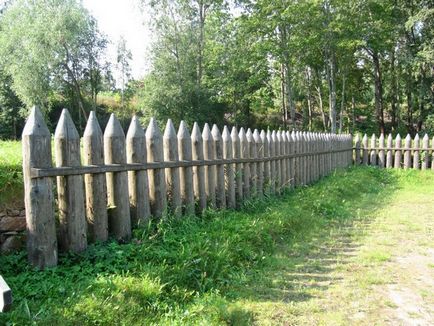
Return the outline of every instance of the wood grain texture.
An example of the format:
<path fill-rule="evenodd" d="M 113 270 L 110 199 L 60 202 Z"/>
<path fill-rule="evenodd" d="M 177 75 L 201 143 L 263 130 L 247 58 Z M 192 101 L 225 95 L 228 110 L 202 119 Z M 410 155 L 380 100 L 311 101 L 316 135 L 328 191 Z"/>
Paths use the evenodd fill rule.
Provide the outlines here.
<path fill-rule="evenodd" d="M 180 177 L 181 193 L 182 203 L 184 207 L 184 213 L 187 215 L 194 215 L 194 199 L 193 176 L 193 171 L 192 167 L 180 167 Z M 181 121 L 177 135 L 178 139 L 178 147 L 179 159 L 185 161 L 192 161 L 192 144 L 191 137 L 185 122 Z"/>

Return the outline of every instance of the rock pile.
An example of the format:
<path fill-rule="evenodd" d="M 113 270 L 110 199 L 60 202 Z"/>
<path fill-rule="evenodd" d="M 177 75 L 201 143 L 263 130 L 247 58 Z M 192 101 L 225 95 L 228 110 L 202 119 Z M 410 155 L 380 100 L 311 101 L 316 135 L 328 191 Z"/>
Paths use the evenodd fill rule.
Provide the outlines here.
<path fill-rule="evenodd" d="M 0 252 L 3 254 L 7 254 L 19 250 L 24 246 L 25 242 L 25 231 L 26 227 L 25 210 L 23 209 L 8 209 L 0 212 Z"/>

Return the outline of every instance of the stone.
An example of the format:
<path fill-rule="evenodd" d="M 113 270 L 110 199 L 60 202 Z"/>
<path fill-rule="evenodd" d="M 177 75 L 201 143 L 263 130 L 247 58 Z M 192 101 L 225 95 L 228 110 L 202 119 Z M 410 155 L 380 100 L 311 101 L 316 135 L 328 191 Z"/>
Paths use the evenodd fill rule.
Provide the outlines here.
<path fill-rule="evenodd" d="M 11 236 L 7 238 L 1 246 L 1 250 L 0 248 L 1 253 L 5 254 L 9 254 L 19 250 L 23 248 L 24 244 L 24 236 L 20 235 L 15 235 L 17 236 Z"/>
<path fill-rule="evenodd" d="M 12 305 L 12 292 L 11 290 L 1 275 L 0 277 L 0 312 L 5 312 L 9 311 Z"/>
<path fill-rule="evenodd" d="M 16 209 L 12 209 L 8 210 L 8 215 L 10 216 L 15 217 L 20 215 L 20 211 Z"/>
<path fill-rule="evenodd" d="M 22 209 L 20 212 L 19 216 L 25 217 L 26 213 L 25 209 Z"/>
<path fill-rule="evenodd" d="M 26 229 L 26 221 L 25 217 L 16 216 L 16 217 L 7 216 L 0 219 L 0 232 L 18 231 L 22 231 Z"/>

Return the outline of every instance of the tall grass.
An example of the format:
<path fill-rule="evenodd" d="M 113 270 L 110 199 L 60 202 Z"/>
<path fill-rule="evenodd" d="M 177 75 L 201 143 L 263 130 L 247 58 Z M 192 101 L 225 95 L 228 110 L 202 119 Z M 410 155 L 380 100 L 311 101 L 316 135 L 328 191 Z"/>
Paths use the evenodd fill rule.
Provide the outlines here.
<path fill-rule="evenodd" d="M 318 231 L 331 230 L 346 221 L 359 217 L 360 212 L 381 203 L 382 199 L 395 186 L 389 171 L 367 168 L 353 168 L 346 171 L 339 171 L 311 187 L 299 189 L 280 197 L 247 203 L 242 211 L 207 212 L 201 217 L 189 217 L 152 222 L 147 227 L 135 230 L 134 239 L 130 244 L 109 243 L 92 245 L 84 254 L 62 254 L 59 267 L 40 272 L 32 270 L 26 263 L 25 253 L 0 258 L 0 272 L 6 279 L 14 291 L 15 300 L 13 312 L 0 315 L 0 324 L 7 322 L 18 325 L 33 324 L 79 325 L 88 324 L 94 325 L 203 324 L 235 324 L 250 323 L 252 315 L 241 307 L 232 305 L 231 301 L 247 295 L 244 288 L 256 282 L 261 282 L 264 269 L 271 263 L 269 258 L 281 245 L 290 248 L 299 257 L 309 250 L 306 243 L 318 236 Z"/>
<path fill-rule="evenodd" d="M 22 165 L 21 142 L 17 141 L 4 141 L 0 140 L 0 210 L 5 206 L 12 205 L 22 205 L 23 191 Z"/>

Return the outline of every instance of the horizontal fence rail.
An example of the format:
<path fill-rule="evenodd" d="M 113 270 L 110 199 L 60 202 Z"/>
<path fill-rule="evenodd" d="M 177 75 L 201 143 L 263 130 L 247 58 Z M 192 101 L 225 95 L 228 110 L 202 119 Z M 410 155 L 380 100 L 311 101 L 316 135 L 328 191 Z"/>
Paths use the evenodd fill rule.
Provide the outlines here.
<path fill-rule="evenodd" d="M 292 131 L 263 131 L 224 126 L 222 133 L 217 126 L 205 124 L 202 130 L 196 122 L 190 132 L 185 122 L 181 122 L 177 133 L 170 118 L 162 134 L 154 118 L 144 131 L 137 117 L 133 117 L 126 136 L 117 118 L 112 114 L 103 133 L 94 112 L 90 114 L 85 131 L 81 140 L 67 109 L 63 110 L 54 135 L 54 168 L 51 150 L 51 135 L 38 108 L 33 107 L 23 132 L 23 168 L 25 188 L 25 200 L 28 235 L 27 245 L 29 262 L 40 269 L 57 265 L 58 250 L 77 252 L 85 250 L 89 242 L 106 241 L 110 236 L 120 241 L 130 241 L 133 228 L 147 222 L 151 217 L 156 219 L 166 216 L 180 217 L 184 215 L 200 214 L 206 209 L 240 208 L 243 201 L 281 193 L 287 189 L 307 185 L 330 173 L 334 169 L 351 165 L 353 158 L 353 141 L 351 135 L 341 135 Z M 57 186 L 52 185 L 55 177 Z"/>
<path fill-rule="evenodd" d="M 418 134 L 415 135 L 414 139 L 408 134 L 403 142 L 399 133 L 394 140 L 390 133 L 386 140 L 383 133 L 378 138 L 374 133 L 369 141 L 366 133 L 361 140 L 358 134 L 355 139 L 354 152 L 354 161 L 356 165 L 361 164 L 375 166 L 382 168 L 387 168 L 420 169 L 425 170 L 430 169 L 434 170 L 434 137 L 432 141 L 432 147 L 430 147 L 430 139 L 426 133 L 421 142 Z"/>

